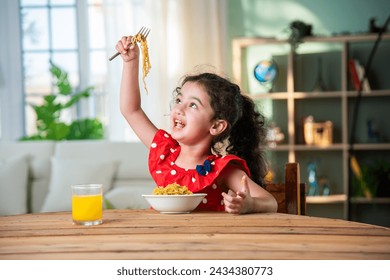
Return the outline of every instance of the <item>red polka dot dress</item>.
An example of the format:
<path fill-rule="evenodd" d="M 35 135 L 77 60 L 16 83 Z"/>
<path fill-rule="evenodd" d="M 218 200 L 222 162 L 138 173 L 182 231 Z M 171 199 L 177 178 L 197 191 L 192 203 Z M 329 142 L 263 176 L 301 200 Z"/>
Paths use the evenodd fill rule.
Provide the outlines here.
<path fill-rule="evenodd" d="M 224 206 L 223 202 L 222 191 L 215 182 L 223 170 L 227 167 L 229 162 L 233 162 L 250 176 L 250 173 L 245 160 L 233 155 L 222 156 L 220 155 L 210 155 L 204 163 L 204 165 L 199 165 L 194 169 L 184 169 L 176 165 L 175 162 L 181 150 L 181 148 L 177 141 L 172 138 L 170 134 L 163 130 L 158 130 L 151 144 L 149 156 L 149 170 L 157 186 L 161 186 L 165 187 L 169 184 L 176 183 L 180 185 L 185 186 L 194 193 L 207 193 L 207 195 L 197 208 L 197 210 L 220 211 L 224 211 Z"/>

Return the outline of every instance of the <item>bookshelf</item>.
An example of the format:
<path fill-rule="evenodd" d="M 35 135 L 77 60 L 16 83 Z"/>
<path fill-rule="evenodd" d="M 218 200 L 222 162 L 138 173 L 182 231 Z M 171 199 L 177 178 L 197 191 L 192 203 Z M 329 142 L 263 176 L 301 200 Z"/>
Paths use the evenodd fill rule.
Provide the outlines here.
<path fill-rule="evenodd" d="M 249 94 L 269 120 L 275 122 L 285 135 L 285 141 L 266 150 L 275 175 L 275 180 L 280 180 L 285 162 L 298 161 L 301 166 L 301 179 L 308 185 L 308 165 L 315 160 L 317 164 L 318 174 L 327 179 L 331 186 L 330 196 L 307 196 L 308 215 L 330 217 L 347 219 L 350 215 L 347 201 L 354 204 L 354 211 L 363 203 L 378 203 L 390 206 L 389 200 L 385 198 L 377 198 L 370 202 L 361 198 L 349 197 L 348 187 L 353 176 L 349 171 L 349 141 L 353 112 L 358 94 L 351 80 L 348 63 L 352 59 L 356 59 L 364 66 L 372 47 L 377 38 L 377 34 L 360 34 L 358 35 L 319 37 L 305 37 L 294 54 L 287 40 L 280 40 L 272 38 L 244 37 L 234 38 L 232 44 L 232 66 L 234 81 L 239 84 L 244 93 Z M 368 76 L 370 90 L 363 91 L 357 123 L 355 143 L 353 147 L 361 164 L 367 164 L 376 159 L 384 159 L 390 163 L 390 126 L 386 124 L 390 116 L 390 81 L 386 76 L 390 69 L 390 33 L 382 34 L 382 41 L 378 48 Z M 333 125 L 333 143 L 325 146 L 304 144 L 302 119 L 309 115 L 313 116 L 315 120 L 322 121 L 330 120 Z M 263 59 L 273 59 L 278 65 L 279 74 L 274 83 L 273 92 L 267 92 L 266 88 L 256 81 L 252 73 L 257 62 Z M 381 137 L 377 144 L 367 138 L 367 121 L 371 118 L 375 121 Z M 322 91 L 313 90 L 320 67 L 326 89 Z M 319 67 L 318 63 L 320 57 L 322 62 Z"/>

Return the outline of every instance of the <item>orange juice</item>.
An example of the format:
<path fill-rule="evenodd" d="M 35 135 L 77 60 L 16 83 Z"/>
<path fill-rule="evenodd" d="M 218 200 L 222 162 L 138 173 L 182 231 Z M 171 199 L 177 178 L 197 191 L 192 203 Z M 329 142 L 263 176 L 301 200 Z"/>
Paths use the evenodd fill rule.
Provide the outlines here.
<path fill-rule="evenodd" d="M 72 195 L 72 217 L 74 221 L 81 222 L 97 221 L 102 219 L 102 194 L 96 195 Z"/>

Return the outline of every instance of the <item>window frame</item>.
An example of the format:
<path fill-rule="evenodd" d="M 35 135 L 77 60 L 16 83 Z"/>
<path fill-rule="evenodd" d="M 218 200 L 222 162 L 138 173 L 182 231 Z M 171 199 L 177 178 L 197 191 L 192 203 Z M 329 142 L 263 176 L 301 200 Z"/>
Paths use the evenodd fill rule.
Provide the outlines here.
<path fill-rule="evenodd" d="M 21 28 L 20 26 L 19 1 L 6 0 L 1 3 L 2 7 L 0 10 L 0 37 L 4 41 L 0 45 L 0 132 L 0 139 L 7 141 L 17 140 L 23 135 L 24 127 L 24 102 L 22 72 Z"/>
<path fill-rule="evenodd" d="M 30 95 L 26 94 L 25 85 L 25 71 L 23 63 L 23 59 L 26 52 L 23 48 L 22 9 L 20 1 L 6 0 L 1 4 L 3 9 L 0 9 L 0 34 L 1 38 L 5 38 L 5 44 L 0 44 L 0 140 L 17 140 L 27 135 L 28 131 L 27 126 L 28 124 L 26 108 L 26 101 Z M 86 1 L 75 1 L 74 5 L 76 18 L 76 27 L 77 45 L 75 50 L 77 59 L 78 78 L 79 82 L 75 90 L 82 89 L 90 86 L 90 50 L 106 51 L 105 47 L 96 49 L 89 45 L 88 26 L 89 5 L 95 5 Z M 90 99 L 94 99 L 92 102 L 83 100 L 72 113 L 72 118 L 84 117 L 99 114 L 106 118 L 104 108 L 99 110 L 103 112 L 96 112 L 98 106 L 93 102 L 100 102 L 96 98 L 106 98 L 106 87 L 101 90 L 95 90 Z M 48 50 L 43 52 L 52 56 L 56 51 L 50 45 Z M 45 93 L 37 93 L 37 96 L 44 98 Z"/>

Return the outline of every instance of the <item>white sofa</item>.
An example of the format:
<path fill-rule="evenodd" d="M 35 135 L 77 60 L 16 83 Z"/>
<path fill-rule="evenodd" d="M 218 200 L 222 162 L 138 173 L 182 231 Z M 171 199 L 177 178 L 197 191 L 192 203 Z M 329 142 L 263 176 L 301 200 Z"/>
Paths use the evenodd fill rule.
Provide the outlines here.
<path fill-rule="evenodd" d="M 119 142 L 114 142 L 99 140 L 82 140 L 78 141 L 64 141 L 58 142 L 50 141 L 0 142 L 0 215 L 7 215 L 36 212 L 71 211 L 71 196 L 70 185 L 85 183 L 103 183 L 104 191 L 104 198 L 115 208 L 125 208 L 140 209 L 149 207 L 141 194 L 150 194 L 155 186 L 149 173 L 147 164 L 148 152 L 145 146 L 141 143 Z"/>

